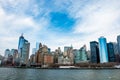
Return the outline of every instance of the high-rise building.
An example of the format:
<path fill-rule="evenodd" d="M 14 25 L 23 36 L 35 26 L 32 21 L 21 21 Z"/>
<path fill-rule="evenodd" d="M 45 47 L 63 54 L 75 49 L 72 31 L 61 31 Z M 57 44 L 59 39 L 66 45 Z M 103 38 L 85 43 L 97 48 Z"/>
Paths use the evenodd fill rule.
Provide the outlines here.
<path fill-rule="evenodd" d="M 111 41 L 110 43 L 107 43 L 108 54 L 108 58 L 109 62 L 115 62 L 115 56 L 114 49 L 114 45 Z"/>
<path fill-rule="evenodd" d="M 99 63 L 100 62 L 99 53 L 98 42 L 94 41 L 90 42 L 90 49 L 91 53 L 90 51 L 91 55 L 91 58 L 90 59 L 92 63 Z"/>
<path fill-rule="evenodd" d="M 39 44 L 41 43 L 37 42 L 36 43 L 36 51 L 40 50 L 39 49 Z"/>
<path fill-rule="evenodd" d="M 18 61 L 18 50 L 16 49 L 12 49 L 13 59 L 13 64 L 16 65 L 17 65 Z"/>
<path fill-rule="evenodd" d="M 29 54 L 30 44 L 25 38 L 24 40 L 23 33 L 19 38 L 18 51 L 18 56 L 20 64 L 27 64 L 28 62 Z"/>
<path fill-rule="evenodd" d="M 4 57 L 7 59 L 10 54 L 10 50 L 8 48 L 7 50 L 6 48 Z"/>
<path fill-rule="evenodd" d="M 99 45 L 100 57 L 100 63 L 104 63 L 108 62 L 108 54 L 107 47 L 106 38 L 104 38 L 103 36 L 99 38 Z"/>
<path fill-rule="evenodd" d="M 48 48 L 48 52 L 50 55 L 51 51 L 51 50 L 52 49 Z"/>
<path fill-rule="evenodd" d="M 64 56 L 65 56 L 69 57 L 71 52 L 73 49 L 73 47 L 72 46 L 68 47 L 70 46 L 65 46 L 64 49 Z"/>
<path fill-rule="evenodd" d="M 118 49 L 118 44 L 115 42 L 113 43 L 114 47 L 114 52 L 115 54 L 119 54 Z"/>
<path fill-rule="evenodd" d="M 68 63 L 73 64 L 74 62 L 74 60 L 73 49 L 72 44 L 69 48 L 69 46 L 64 47 L 64 55 L 66 58 L 64 60 L 66 64 L 68 60 Z"/>
<path fill-rule="evenodd" d="M 120 55 L 120 35 L 118 37 L 117 35 L 117 39 L 118 49 L 118 51 Z"/>
<path fill-rule="evenodd" d="M 87 62 L 87 56 L 86 45 L 85 45 L 79 49 L 74 49 L 73 51 L 74 59 L 74 63 L 76 63 Z"/>
<path fill-rule="evenodd" d="M 86 45 L 82 46 L 84 47 L 81 47 L 79 51 L 80 51 L 80 60 L 83 62 L 87 61 L 87 56 Z"/>
<path fill-rule="evenodd" d="M 34 49 L 33 47 L 32 52 L 32 54 L 35 54 L 37 52 L 35 47 Z"/>
<path fill-rule="evenodd" d="M 74 58 L 74 63 L 80 63 L 81 62 L 80 55 L 80 51 L 76 49 L 73 50 Z"/>

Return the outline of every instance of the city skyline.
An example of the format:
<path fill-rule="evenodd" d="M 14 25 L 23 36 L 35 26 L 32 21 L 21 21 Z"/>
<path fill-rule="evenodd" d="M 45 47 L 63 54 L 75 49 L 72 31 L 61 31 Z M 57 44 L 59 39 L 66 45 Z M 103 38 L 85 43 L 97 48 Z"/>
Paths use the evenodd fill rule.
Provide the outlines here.
<path fill-rule="evenodd" d="M 89 42 L 94 40 L 97 41 L 100 36 L 104 36 L 107 38 L 107 42 L 117 42 L 117 37 L 120 33 L 119 34 L 120 30 L 119 28 L 120 24 L 119 22 L 120 18 L 120 9 L 119 11 L 120 5 L 119 6 L 120 1 L 118 0 L 111 1 L 107 0 L 103 1 L 99 1 L 91 0 L 93 1 L 84 0 L 80 1 L 80 0 L 73 1 L 71 0 L 67 0 L 59 1 L 51 0 L 51 2 L 46 0 L 39 0 L 41 1 L 35 0 L 30 0 L 32 1 L 26 0 L 23 1 L 19 0 L 9 0 L 3 1 L 5 0 L 0 0 L 0 43 L 0 54 L 4 55 L 4 51 L 8 48 L 12 49 L 13 48 L 17 49 L 19 37 L 23 32 L 25 37 L 31 44 L 30 55 L 32 52 L 32 48 L 34 48 L 36 44 L 36 42 L 40 42 L 47 45 L 49 47 L 54 51 L 57 47 L 61 47 L 63 49 L 64 46 L 69 46 L 72 44 L 74 48 L 79 48 L 86 44 L 88 49 L 89 49 Z"/>

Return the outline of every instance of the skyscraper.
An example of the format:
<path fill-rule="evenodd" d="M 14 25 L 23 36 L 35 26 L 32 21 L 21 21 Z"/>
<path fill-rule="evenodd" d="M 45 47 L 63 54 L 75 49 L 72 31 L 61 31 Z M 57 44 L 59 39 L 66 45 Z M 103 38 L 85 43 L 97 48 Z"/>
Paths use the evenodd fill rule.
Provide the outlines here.
<path fill-rule="evenodd" d="M 10 54 L 10 50 L 8 48 L 7 50 L 6 48 L 4 57 L 7 59 Z"/>
<path fill-rule="evenodd" d="M 36 53 L 39 49 L 39 44 L 41 43 L 37 42 L 36 43 Z"/>
<path fill-rule="evenodd" d="M 113 43 L 114 47 L 114 52 L 115 54 L 119 54 L 118 49 L 118 44 L 115 42 Z"/>
<path fill-rule="evenodd" d="M 79 51 L 80 51 L 80 58 L 81 62 L 83 62 L 87 61 L 87 56 L 86 45 L 82 46 L 84 47 L 81 47 Z"/>
<path fill-rule="evenodd" d="M 32 54 L 35 54 L 37 52 L 36 48 L 33 48 L 32 50 Z"/>
<path fill-rule="evenodd" d="M 90 59 L 92 63 L 99 63 L 100 62 L 99 53 L 98 42 L 94 41 L 90 42 L 90 47 L 91 55 L 91 59 Z"/>
<path fill-rule="evenodd" d="M 119 55 L 120 53 L 120 35 L 118 36 L 117 37 L 118 49 Z"/>
<path fill-rule="evenodd" d="M 29 56 L 29 52 L 30 44 L 25 38 L 24 40 L 23 33 L 19 38 L 18 51 L 18 56 L 20 64 L 27 64 Z"/>
<path fill-rule="evenodd" d="M 76 49 L 73 50 L 74 57 L 74 61 L 75 65 L 76 63 L 80 63 L 81 62 L 80 51 Z"/>
<path fill-rule="evenodd" d="M 71 46 L 65 46 L 64 49 L 64 56 L 70 56 L 70 51 L 74 48 Z"/>
<path fill-rule="evenodd" d="M 100 63 L 104 63 L 108 62 L 108 54 L 107 47 L 106 38 L 102 37 L 100 37 L 99 40 L 99 45 L 100 57 Z"/>
<path fill-rule="evenodd" d="M 109 62 L 115 62 L 115 56 L 114 49 L 114 45 L 111 41 L 110 43 L 107 43 L 108 54 L 108 58 Z"/>

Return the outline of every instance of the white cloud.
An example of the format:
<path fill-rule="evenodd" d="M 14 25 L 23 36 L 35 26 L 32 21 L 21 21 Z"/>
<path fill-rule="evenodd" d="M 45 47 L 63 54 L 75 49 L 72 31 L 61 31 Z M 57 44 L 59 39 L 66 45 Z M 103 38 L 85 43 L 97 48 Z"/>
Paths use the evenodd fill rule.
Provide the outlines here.
<path fill-rule="evenodd" d="M 73 10 L 72 8 L 73 12 L 71 12 L 71 15 L 75 16 L 78 21 L 76 24 L 76 26 L 74 28 L 74 33 L 77 34 L 83 33 L 83 34 L 85 33 L 86 34 L 84 38 L 85 42 L 88 43 L 90 41 L 95 40 L 93 39 L 97 40 L 97 38 L 101 36 L 105 36 L 108 40 L 109 41 L 116 41 L 116 36 L 120 34 L 120 23 L 118 23 L 120 19 L 120 1 L 118 0 L 111 1 L 107 0 L 104 1 L 90 2 L 83 6 L 83 7 L 79 5 L 76 2 L 77 6 L 76 4 L 77 7 L 74 7 L 75 5 L 74 6 L 75 2 L 73 5 L 74 8 Z M 78 8 L 82 7 L 81 8 L 81 9 Z M 80 43 L 82 43 L 81 41 Z"/>
<path fill-rule="evenodd" d="M 119 33 L 120 35 L 120 22 L 119 24 L 120 18 L 120 1 L 118 0 L 103 0 L 94 0 L 90 1 L 86 0 L 71 0 L 53 1 L 49 7 L 44 3 L 48 3 L 42 0 L 40 1 L 39 5 L 34 2 L 36 1 L 24 0 L 0 0 L 0 5 L 3 5 L 0 8 L 0 53 L 3 53 L 4 49 L 9 48 L 17 48 L 19 34 L 20 35 L 22 32 L 25 33 L 25 37 L 31 44 L 31 48 L 35 47 L 36 40 L 38 42 L 42 42 L 42 43 L 47 45 L 53 50 L 57 48 L 59 46 L 63 48 L 65 46 L 69 46 L 72 44 L 74 48 L 79 48 L 83 45 L 86 44 L 89 50 L 89 42 L 95 40 L 97 40 L 101 35 L 106 37 L 108 40 L 109 41 L 116 41 L 116 37 Z M 68 12 L 70 16 L 76 19 L 77 20 L 76 24 L 73 28 L 74 31 L 67 35 L 62 35 L 56 31 L 57 32 L 51 31 L 50 32 L 47 28 L 49 25 L 49 20 L 48 16 L 49 12 L 54 11 L 58 11 L 56 10 L 60 11 L 64 10 Z M 37 22 L 33 17 L 39 17 L 36 19 L 39 19 Z M 10 8 L 12 8 L 12 10 L 7 10 Z M 32 14 L 27 14 L 27 12 Z"/>
<path fill-rule="evenodd" d="M 18 44 L 18 39 L 20 34 L 22 33 L 29 34 L 25 36 L 29 37 L 36 36 L 36 32 L 42 30 L 40 29 L 44 28 L 44 26 L 46 23 L 43 18 L 39 21 L 43 22 L 40 24 L 36 23 L 31 17 L 24 16 L 20 16 L 13 14 L 7 14 L 0 6 L 0 43 L 1 41 L 0 46 L 0 52 L 3 56 L 4 52 L 4 50 L 7 48 L 17 48 Z M 33 42 L 32 38 L 30 38 L 30 40 L 27 41 L 31 41 Z M 32 36 L 29 35 L 33 34 L 32 35 Z"/>

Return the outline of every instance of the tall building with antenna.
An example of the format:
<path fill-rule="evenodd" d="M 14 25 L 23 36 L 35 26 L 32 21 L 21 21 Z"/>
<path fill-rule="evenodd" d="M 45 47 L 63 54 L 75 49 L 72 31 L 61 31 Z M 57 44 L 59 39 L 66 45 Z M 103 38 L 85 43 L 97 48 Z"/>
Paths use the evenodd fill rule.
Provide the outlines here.
<path fill-rule="evenodd" d="M 25 66 L 28 62 L 29 55 L 30 43 L 29 44 L 28 40 L 25 39 L 23 35 L 23 34 L 19 37 L 18 50 L 18 56 L 20 64 L 20 65 L 25 64 Z"/>

